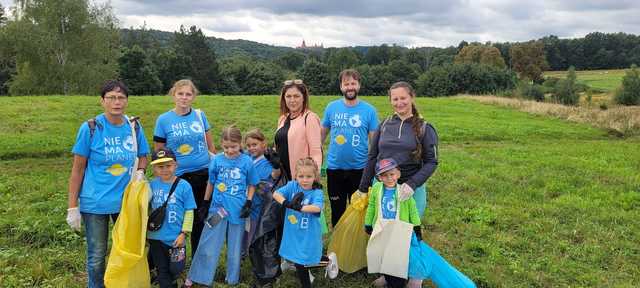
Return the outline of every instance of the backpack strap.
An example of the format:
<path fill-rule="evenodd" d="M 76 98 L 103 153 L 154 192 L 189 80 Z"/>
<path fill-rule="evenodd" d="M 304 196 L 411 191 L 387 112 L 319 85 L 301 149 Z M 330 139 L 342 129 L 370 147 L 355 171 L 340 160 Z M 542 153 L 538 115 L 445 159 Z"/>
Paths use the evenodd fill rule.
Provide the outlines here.
<path fill-rule="evenodd" d="M 167 206 L 169 200 L 176 188 L 181 178 L 177 176 L 173 183 L 171 187 L 168 195 L 167 198 L 164 202 L 162 206 L 165 207 Z"/>
<path fill-rule="evenodd" d="M 133 165 L 130 169 L 130 175 L 133 175 L 136 170 L 137 170 L 139 162 L 138 152 L 138 148 L 137 133 L 139 129 L 137 124 L 138 124 L 139 117 L 130 117 L 124 114 L 124 118 L 128 121 L 131 128 L 131 133 L 133 142 L 134 158 L 135 159 Z M 130 182 L 134 180 L 132 176 L 130 180 Z"/>
<path fill-rule="evenodd" d="M 100 129 L 102 129 L 102 124 L 96 121 L 96 117 L 87 120 L 87 122 L 88 126 L 90 130 L 90 138 L 92 138 L 95 133 L 96 127 L 97 127 Z"/>

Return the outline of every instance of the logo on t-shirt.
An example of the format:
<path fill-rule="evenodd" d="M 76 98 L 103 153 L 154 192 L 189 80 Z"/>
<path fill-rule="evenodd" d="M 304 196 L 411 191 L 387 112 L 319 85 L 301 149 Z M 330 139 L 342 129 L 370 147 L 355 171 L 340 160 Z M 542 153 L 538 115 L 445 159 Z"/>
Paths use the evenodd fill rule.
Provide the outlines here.
<path fill-rule="evenodd" d="M 340 145 L 344 145 L 342 144 L 346 143 L 346 139 L 344 135 L 340 134 L 335 137 L 335 142 Z"/>
<path fill-rule="evenodd" d="M 121 175 L 127 171 L 127 168 L 126 168 L 122 165 L 118 163 L 114 164 L 106 170 L 109 173 L 114 176 L 118 176 Z"/>
<path fill-rule="evenodd" d="M 361 126 L 362 124 L 362 120 L 361 122 L 360 115 L 358 114 L 356 114 L 349 118 L 349 123 L 352 127 L 357 128 Z"/>
<path fill-rule="evenodd" d="M 201 124 L 197 121 L 193 121 L 191 125 L 190 124 L 190 128 L 193 132 L 197 133 L 201 133 L 203 132 L 203 128 Z"/>
<path fill-rule="evenodd" d="M 182 155 L 186 155 L 190 154 L 193 150 L 193 147 L 188 144 L 183 144 L 176 150 Z"/>
<path fill-rule="evenodd" d="M 130 134 L 123 143 L 123 147 L 127 150 L 133 152 L 134 150 L 134 146 L 133 148 L 134 143 L 133 138 Z"/>

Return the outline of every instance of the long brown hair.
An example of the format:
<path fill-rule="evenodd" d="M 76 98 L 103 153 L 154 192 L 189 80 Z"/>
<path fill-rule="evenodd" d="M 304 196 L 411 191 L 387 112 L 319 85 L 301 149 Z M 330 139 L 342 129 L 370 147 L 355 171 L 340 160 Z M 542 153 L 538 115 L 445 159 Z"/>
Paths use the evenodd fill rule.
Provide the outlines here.
<path fill-rule="evenodd" d="M 415 101 L 412 101 L 412 114 L 411 123 L 414 133 L 416 141 L 416 150 L 412 153 L 415 159 L 421 159 L 422 153 L 422 147 L 421 142 L 419 138 L 425 132 L 422 131 L 424 124 L 424 120 L 421 116 L 416 106 Z M 399 88 L 403 88 L 411 97 L 411 98 L 415 98 L 416 96 L 415 90 L 413 88 L 409 83 L 403 81 L 399 81 L 394 83 L 389 90 L 389 98 L 391 95 L 391 90 Z"/>
<path fill-rule="evenodd" d="M 282 116 L 286 115 L 290 113 L 289 109 L 286 105 L 285 98 L 285 94 L 288 89 L 292 88 L 296 88 L 302 94 L 303 98 L 303 103 L 301 113 L 302 114 L 309 109 L 309 95 L 308 90 L 305 84 L 300 80 L 298 84 L 296 79 L 290 82 L 286 81 L 281 90 L 280 99 L 280 115 Z"/>

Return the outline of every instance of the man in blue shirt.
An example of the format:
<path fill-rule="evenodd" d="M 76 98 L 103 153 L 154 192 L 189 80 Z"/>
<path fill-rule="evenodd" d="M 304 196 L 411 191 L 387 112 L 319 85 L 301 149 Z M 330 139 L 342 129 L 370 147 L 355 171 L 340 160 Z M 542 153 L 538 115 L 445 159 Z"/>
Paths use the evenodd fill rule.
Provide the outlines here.
<path fill-rule="evenodd" d="M 329 103 L 324 111 L 322 123 L 321 138 L 323 144 L 326 137 L 330 136 L 327 158 L 327 188 L 331 206 L 332 223 L 334 227 L 344 212 L 352 193 L 357 190 L 362 173 L 367 161 L 369 139 L 378 128 L 378 118 L 376 109 L 368 103 L 357 98 L 360 87 L 360 75 L 355 69 L 345 69 L 339 75 L 341 91 L 344 97 Z"/>

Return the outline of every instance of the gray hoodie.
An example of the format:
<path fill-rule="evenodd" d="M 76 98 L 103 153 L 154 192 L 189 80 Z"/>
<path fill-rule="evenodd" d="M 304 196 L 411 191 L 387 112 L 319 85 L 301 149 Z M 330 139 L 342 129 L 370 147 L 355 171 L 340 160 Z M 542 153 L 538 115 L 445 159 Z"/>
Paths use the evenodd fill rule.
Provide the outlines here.
<path fill-rule="evenodd" d="M 374 133 L 370 146 L 367 165 L 364 169 L 362 178 L 359 186 L 359 190 L 366 193 L 369 187 L 375 174 L 375 164 L 380 160 L 387 158 L 393 158 L 399 165 L 401 176 L 398 182 L 407 184 L 414 189 L 424 184 L 433 173 L 438 165 L 437 154 L 438 137 L 434 128 L 428 123 L 424 122 L 422 135 L 418 135 L 417 139 L 411 123 L 412 117 L 402 120 L 395 114 L 383 122 L 378 131 Z M 422 152 L 421 159 L 416 159 L 413 154 L 417 146 L 419 140 L 422 147 Z"/>

